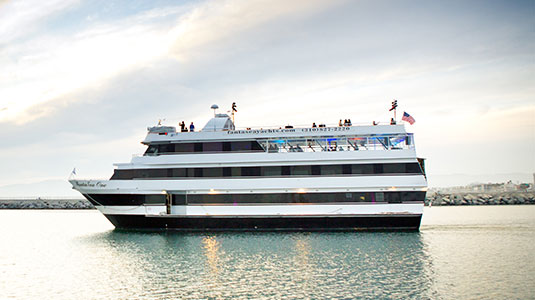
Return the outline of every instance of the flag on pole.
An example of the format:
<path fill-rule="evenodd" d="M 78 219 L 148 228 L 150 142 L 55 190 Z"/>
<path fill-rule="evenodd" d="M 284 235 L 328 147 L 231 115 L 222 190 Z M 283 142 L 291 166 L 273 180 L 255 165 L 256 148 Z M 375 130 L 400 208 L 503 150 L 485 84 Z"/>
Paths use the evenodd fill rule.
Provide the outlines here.
<path fill-rule="evenodd" d="M 74 176 L 76 175 L 76 168 L 73 168 L 73 169 L 70 175 L 69 174 L 69 179 L 70 181 L 73 177 Z"/>
<path fill-rule="evenodd" d="M 408 113 L 404 112 L 403 115 L 402 120 L 407 122 L 411 124 L 409 125 L 413 125 L 415 123 L 415 119 L 410 115 Z"/>

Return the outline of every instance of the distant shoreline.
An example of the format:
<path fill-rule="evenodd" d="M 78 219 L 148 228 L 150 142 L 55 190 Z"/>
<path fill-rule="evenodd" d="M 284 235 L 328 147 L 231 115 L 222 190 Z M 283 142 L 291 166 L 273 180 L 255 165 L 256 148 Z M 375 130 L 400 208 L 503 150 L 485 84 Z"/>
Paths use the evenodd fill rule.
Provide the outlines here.
<path fill-rule="evenodd" d="M 425 206 L 448 206 L 471 205 L 522 205 L 535 204 L 535 191 L 527 192 L 504 192 L 482 193 L 468 193 L 464 192 L 458 193 L 451 193 L 429 192 L 425 200 Z M 78 198 L 74 199 L 44 198 L 15 198 L 17 197 L 9 198 L 0 198 L 0 209 L 96 209 L 88 200 Z"/>

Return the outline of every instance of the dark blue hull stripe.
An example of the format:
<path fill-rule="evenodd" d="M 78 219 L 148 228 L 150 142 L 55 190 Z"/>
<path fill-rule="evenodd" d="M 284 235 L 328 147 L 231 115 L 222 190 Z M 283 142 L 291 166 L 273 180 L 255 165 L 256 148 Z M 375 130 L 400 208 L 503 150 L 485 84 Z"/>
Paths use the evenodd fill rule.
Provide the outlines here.
<path fill-rule="evenodd" d="M 214 231 L 237 230 L 259 230 L 268 231 L 287 230 L 292 231 L 296 230 L 301 231 L 346 230 L 408 230 L 417 231 L 420 225 L 421 215 L 398 215 L 334 216 L 300 216 L 282 217 L 278 216 L 268 217 L 263 216 L 247 217 L 218 217 L 212 216 L 208 217 L 204 216 L 195 217 L 191 216 L 185 217 L 164 217 L 137 215 L 105 215 L 116 228 L 125 229 L 168 229 L 190 231 Z"/>

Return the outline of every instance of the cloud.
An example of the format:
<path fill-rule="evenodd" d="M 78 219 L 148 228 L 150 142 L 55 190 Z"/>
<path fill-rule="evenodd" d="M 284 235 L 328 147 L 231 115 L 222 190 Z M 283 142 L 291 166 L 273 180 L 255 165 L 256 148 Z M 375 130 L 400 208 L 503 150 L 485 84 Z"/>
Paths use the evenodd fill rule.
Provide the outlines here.
<path fill-rule="evenodd" d="M 80 0 L 49 0 L 45 1 L 35 0 L 23 0 L 19 1 L 0 1 L 0 35 L 2 38 L 0 44 L 0 48 L 17 38 L 29 35 L 39 30 L 39 25 L 46 21 L 50 17 L 63 11 L 77 4 Z"/>
<path fill-rule="evenodd" d="M 302 19 L 326 9 L 343 3 L 343 1 L 327 1 L 311 0 L 285 1 L 281 0 L 271 1 L 266 0 L 258 1 L 220 1 L 210 2 L 194 10 L 189 14 L 183 17 L 172 32 L 175 41 L 171 50 L 173 55 L 181 61 L 187 61 L 199 56 L 206 52 L 213 56 L 214 51 L 210 51 L 210 45 L 229 40 L 237 36 L 242 38 L 246 35 L 254 35 L 259 26 L 279 22 L 287 23 L 290 19 L 296 20 Z"/>
<path fill-rule="evenodd" d="M 7 119 L 22 123 L 31 121 L 42 116 L 42 114 L 31 114 L 26 110 L 33 106 L 62 96 L 82 88 L 96 86 L 118 74 L 136 66 L 142 66 L 146 63 L 162 55 L 165 51 L 165 33 L 149 26 L 129 26 L 125 28 L 116 28 L 112 26 L 108 28 L 103 32 L 85 32 L 70 39 L 53 37 L 46 37 L 31 41 L 21 47 L 12 47 L 11 52 L 20 52 L 15 63 L 8 64 L 5 69 L 7 74 L 0 82 L 0 98 L 3 99 L 2 104 L 8 107 L 9 111 L 0 112 L 0 119 Z"/>
<path fill-rule="evenodd" d="M 182 56 L 193 53 L 206 44 L 241 31 L 245 27 L 252 26 L 283 15 L 316 9 L 326 6 L 325 2 L 315 1 L 298 1 L 290 5 L 275 5 L 270 2 L 240 3 L 234 0 L 207 4 L 184 15 L 173 24 L 169 24 L 169 16 L 176 16 L 184 12 L 184 8 L 155 9 L 132 16 L 116 22 L 103 24 L 86 29 L 71 36 L 51 35 L 32 39 L 22 44 L 11 46 L 4 50 L 11 59 L 3 62 L 5 76 L 0 77 L 0 98 L 9 111 L 0 111 L 0 120 L 14 121 L 19 124 L 37 119 L 47 114 L 48 110 L 41 110 L 38 114 L 28 108 L 38 104 L 47 102 L 86 87 L 98 85 L 124 72 L 148 64 L 165 56 L 170 50 Z M 260 10 L 261 6 L 268 8 Z M 158 22 L 162 18 L 165 22 Z"/>

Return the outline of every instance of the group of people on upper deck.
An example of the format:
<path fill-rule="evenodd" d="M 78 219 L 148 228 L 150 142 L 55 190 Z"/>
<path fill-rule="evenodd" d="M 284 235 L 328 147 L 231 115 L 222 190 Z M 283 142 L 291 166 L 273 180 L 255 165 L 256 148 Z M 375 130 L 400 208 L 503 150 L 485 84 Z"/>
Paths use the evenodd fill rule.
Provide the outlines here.
<path fill-rule="evenodd" d="M 186 126 L 184 121 L 183 120 L 180 124 L 179 122 L 180 129 L 181 127 L 181 132 L 188 132 L 188 128 Z M 189 132 L 193 132 L 195 131 L 195 127 L 193 123 L 192 121 L 189 127 Z"/>
<path fill-rule="evenodd" d="M 352 124 L 350 119 L 344 119 L 344 120 L 343 124 L 341 119 L 340 118 L 339 124 L 340 128 L 342 126 L 352 126 Z"/>
<path fill-rule="evenodd" d="M 349 119 L 344 119 L 344 123 L 340 118 L 339 125 L 340 127 L 345 126 L 352 126 L 351 120 Z M 320 124 L 318 127 L 315 122 L 312 124 L 312 128 L 321 127 L 326 127 L 326 125 L 324 124 Z"/>

